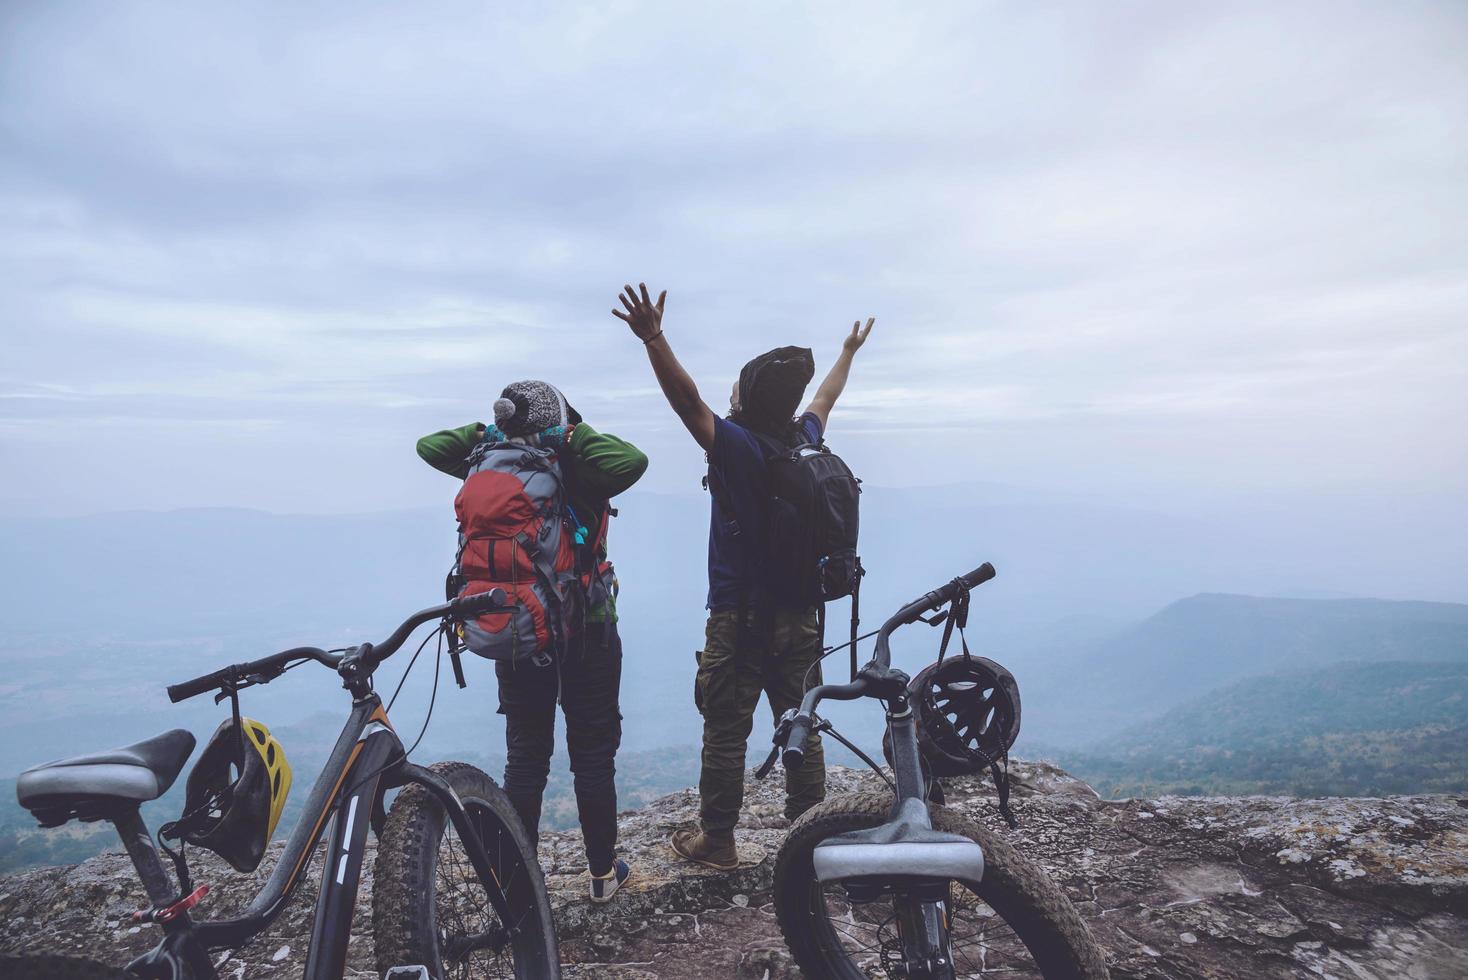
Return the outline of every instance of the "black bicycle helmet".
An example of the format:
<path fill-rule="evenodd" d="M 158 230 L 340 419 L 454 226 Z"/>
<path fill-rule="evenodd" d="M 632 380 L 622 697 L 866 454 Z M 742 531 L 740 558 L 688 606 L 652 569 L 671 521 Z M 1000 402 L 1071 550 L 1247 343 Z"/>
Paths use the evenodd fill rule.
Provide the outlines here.
<path fill-rule="evenodd" d="M 216 852 L 238 871 L 253 872 L 259 865 L 282 812 L 291 782 L 291 771 L 283 749 L 265 725 L 252 719 L 242 718 L 243 740 L 232 719 L 224 721 L 213 735 L 187 779 L 184 815 L 170 828 L 165 828 L 165 834 Z"/>
<path fill-rule="evenodd" d="M 921 753 L 937 777 L 977 774 L 1004 756 L 1014 743 L 1020 730 L 1021 707 L 1018 685 L 1010 671 L 988 658 L 965 655 L 940 660 L 923 669 L 910 683 L 909 694 L 917 713 L 917 730 Z"/>

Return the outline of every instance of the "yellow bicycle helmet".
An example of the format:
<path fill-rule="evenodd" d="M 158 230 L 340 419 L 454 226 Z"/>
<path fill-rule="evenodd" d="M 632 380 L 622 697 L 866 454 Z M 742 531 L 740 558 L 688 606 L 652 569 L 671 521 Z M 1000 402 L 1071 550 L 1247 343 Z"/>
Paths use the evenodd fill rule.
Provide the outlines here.
<path fill-rule="evenodd" d="M 291 783 L 291 770 L 283 748 L 264 724 L 249 718 L 241 718 L 242 739 L 231 718 L 219 726 L 191 772 L 187 781 L 184 814 L 173 828 L 166 828 L 167 835 L 215 851 L 238 871 L 249 872 L 258 867 L 282 813 Z"/>

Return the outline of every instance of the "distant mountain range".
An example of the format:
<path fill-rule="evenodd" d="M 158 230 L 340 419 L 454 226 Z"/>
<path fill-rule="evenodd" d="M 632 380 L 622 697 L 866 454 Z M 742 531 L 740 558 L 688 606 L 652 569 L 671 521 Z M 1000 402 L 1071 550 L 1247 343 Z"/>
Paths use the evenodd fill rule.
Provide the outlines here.
<path fill-rule="evenodd" d="M 1033 720 L 1042 741 L 1075 747 L 1091 747 L 1111 740 L 1145 720 L 1157 718 L 1208 691 L 1243 678 L 1348 661 L 1468 661 L 1468 605 L 1362 599 L 1290 599 L 1208 594 L 1177 601 L 1140 623 L 1041 657 L 1033 678 L 1019 677 L 1026 697 L 1026 722 Z"/>
<path fill-rule="evenodd" d="M 1107 795 L 1270 793 L 1309 796 L 1461 791 L 1468 787 L 1468 605 L 1361 599 L 1292 599 L 1206 594 L 1178 601 L 1134 626 L 1065 646 L 1037 666 L 1034 684 L 1021 675 L 1026 728 L 1018 751 L 1052 757 Z"/>
<path fill-rule="evenodd" d="M 1468 659 L 1451 662 L 1351 662 L 1249 678 L 1229 684 L 1169 711 L 1154 721 L 1135 726 L 1089 750 L 1057 753 L 1074 773 L 1091 782 L 1103 795 L 1149 797 L 1164 793 L 1227 795 L 1247 793 L 1305 796 L 1345 795 L 1358 796 L 1463 791 L 1468 788 Z"/>

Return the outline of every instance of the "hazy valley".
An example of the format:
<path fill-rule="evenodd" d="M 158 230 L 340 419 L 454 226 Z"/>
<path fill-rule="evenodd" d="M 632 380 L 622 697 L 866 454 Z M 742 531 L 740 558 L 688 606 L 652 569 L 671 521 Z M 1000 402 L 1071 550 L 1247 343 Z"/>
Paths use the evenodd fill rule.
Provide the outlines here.
<path fill-rule="evenodd" d="M 1451 600 L 1468 599 L 1463 542 L 1449 502 L 1389 513 L 1348 502 L 1318 508 L 1307 523 L 1281 503 L 1186 515 L 984 485 L 894 490 L 870 486 L 864 500 L 863 552 L 870 572 L 862 603 L 868 629 L 898 603 L 988 559 L 1001 574 L 975 594 L 969 644 L 1015 670 L 1024 698 L 1024 728 L 1016 755 L 1053 758 L 1109 795 L 1224 792 L 1308 795 L 1459 791 L 1468 785 L 1468 606 Z M 204 741 L 225 712 L 205 699 L 170 706 L 163 686 L 215 667 L 305 642 L 331 647 L 381 637 L 407 613 L 437 600 L 452 547 L 452 519 L 443 510 L 339 516 L 282 516 L 250 511 L 205 510 L 0 522 L 0 780 L 0 870 L 81 858 L 111 841 L 98 827 L 39 834 L 12 801 L 9 778 L 29 764 L 186 726 Z M 694 653 L 702 637 L 704 497 L 633 493 L 623 499 L 611 542 L 622 582 L 624 751 L 618 763 L 624 807 L 694 782 L 700 721 L 691 701 Z M 294 762 L 298 802 L 345 715 L 346 701 L 333 674 L 310 665 L 242 696 L 244 711 L 276 729 Z M 490 666 L 471 661 L 467 690 L 457 690 L 444 663 L 420 759 L 464 758 L 498 774 L 503 738 Z M 392 716 L 409 740 L 419 732 L 435 685 L 431 645 L 409 678 Z M 882 721 L 873 706 L 844 704 L 830 712 L 839 729 L 875 749 Z M 935 654 L 937 634 L 917 625 L 894 643 L 898 664 L 914 672 Z M 575 821 L 563 755 L 558 758 L 547 805 L 547 824 L 566 827 Z M 390 693 L 412 653 L 406 650 L 379 672 L 379 688 Z M 178 811 L 180 786 L 146 811 L 154 825 Z M 847 607 L 831 606 L 830 641 L 845 635 Z M 766 715 L 751 738 L 751 757 L 766 750 Z M 844 651 L 829 660 L 828 678 L 847 670 Z"/>

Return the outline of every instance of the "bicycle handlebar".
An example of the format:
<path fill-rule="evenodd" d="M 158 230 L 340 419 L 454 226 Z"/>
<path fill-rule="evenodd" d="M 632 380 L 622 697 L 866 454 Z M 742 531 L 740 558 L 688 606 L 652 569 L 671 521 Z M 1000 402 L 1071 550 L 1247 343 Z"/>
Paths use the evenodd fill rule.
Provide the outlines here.
<path fill-rule="evenodd" d="M 791 727 L 781 759 L 787 768 L 799 768 L 803 763 L 806 744 L 814 718 L 813 713 L 815 703 L 822 699 L 843 700 L 855 700 L 867 695 L 869 688 L 868 681 L 860 679 L 846 684 L 834 685 L 822 685 L 807 692 L 801 708 L 792 721 Z"/>
<path fill-rule="evenodd" d="M 298 647 L 256 660 L 225 667 L 178 684 L 167 686 L 167 693 L 171 702 L 176 703 L 257 675 L 267 680 L 279 675 L 291 661 L 314 660 L 336 670 L 353 653 L 335 654 L 313 647 Z M 441 618 L 463 619 L 504 608 L 507 596 L 502 589 L 493 589 L 486 592 L 457 599 L 421 610 L 404 620 L 390 636 L 380 644 L 367 644 L 355 649 L 363 652 L 363 663 L 358 666 L 368 674 L 400 648 L 415 629 L 431 620 Z"/>
<path fill-rule="evenodd" d="M 903 607 L 884 624 L 881 632 L 889 633 L 900 626 L 914 622 L 924 613 L 933 611 L 978 586 L 994 578 L 997 574 L 992 564 L 986 562 L 976 569 L 951 581 Z"/>
<path fill-rule="evenodd" d="M 902 607 L 880 629 L 872 662 L 863 672 L 875 665 L 877 673 L 870 675 L 876 681 L 863 677 L 847 684 L 818 686 L 807 691 L 793 720 L 783 751 L 782 760 L 787 768 L 796 768 L 803 764 L 806 742 L 813 724 L 815 707 L 823 699 L 852 700 L 867 696 L 885 697 L 885 675 L 890 668 L 889 636 L 895 629 L 916 621 L 925 613 L 935 610 L 995 577 L 997 573 L 991 563 L 986 562 L 970 572 L 957 578 Z"/>
<path fill-rule="evenodd" d="M 312 659 L 334 668 L 341 659 L 340 655 L 312 647 L 299 647 L 256 660 L 228 666 L 185 682 L 168 686 L 167 693 L 174 704 L 252 675 L 275 675 L 289 662 L 295 660 Z"/>
<path fill-rule="evenodd" d="M 986 562 L 967 574 L 957 577 L 943 586 L 904 606 L 884 623 L 877 636 L 873 660 L 884 668 L 890 666 L 890 634 L 898 628 L 916 621 L 924 614 L 935 610 L 997 576 L 992 563 Z"/>

